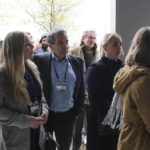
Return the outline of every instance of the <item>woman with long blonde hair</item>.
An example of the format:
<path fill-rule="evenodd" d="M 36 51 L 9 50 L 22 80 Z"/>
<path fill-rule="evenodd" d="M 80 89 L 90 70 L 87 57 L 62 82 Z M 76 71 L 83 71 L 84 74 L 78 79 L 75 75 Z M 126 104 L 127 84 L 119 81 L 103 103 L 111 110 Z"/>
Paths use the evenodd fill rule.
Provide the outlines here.
<path fill-rule="evenodd" d="M 43 126 L 42 125 L 46 123 L 47 119 L 48 112 L 48 108 L 45 100 L 42 93 L 42 84 L 36 67 L 34 63 L 30 61 L 31 57 L 32 59 L 33 47 L 30 37 L 26 33 L 19 31 L 15 31 L 7 34 L 7 35 L 4 41 L 1 53 L 0 62 L 0 122 L 2 134 L 3 139 L 6 150 L 44 150 L 44 144 L 42 141 L 42 130 Z"/>

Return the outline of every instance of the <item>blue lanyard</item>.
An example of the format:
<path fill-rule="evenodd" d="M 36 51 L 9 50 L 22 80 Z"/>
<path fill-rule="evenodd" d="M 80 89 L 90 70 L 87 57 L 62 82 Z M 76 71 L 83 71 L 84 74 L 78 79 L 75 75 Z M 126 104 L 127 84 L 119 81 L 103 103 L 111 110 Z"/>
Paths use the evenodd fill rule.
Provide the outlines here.
<path fill-rule="evenodd" d="M 63 81 L 65 84 L 66 80 L 67 73 L 68 67 L 68 61 L 66 59 L 66 68 L 64 77 Z M 54 70 L 56 75 L 57 81 L 59 81 L 60 83 L 60 79 L 56 69 L 55 62 L 53 61 Z"/>

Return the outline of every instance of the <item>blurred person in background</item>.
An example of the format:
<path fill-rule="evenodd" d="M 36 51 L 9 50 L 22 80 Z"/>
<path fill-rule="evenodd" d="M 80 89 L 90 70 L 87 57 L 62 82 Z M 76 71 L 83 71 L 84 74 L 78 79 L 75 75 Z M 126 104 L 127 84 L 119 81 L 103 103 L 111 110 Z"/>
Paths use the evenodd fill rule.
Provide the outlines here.
<path fill-rule="evenodd" d="M 43 33 L 39 42 L 40 43 L 35 44 L 34 50 L 34 54 L 37 54 L 47 52 L 50 50 L 47 40 L 47 37 L 48 33 Z"/>
<path fill-rule="evenodd" d="M 84 61 L 84 78 L 85 83 L 84 83 L 86 91 L 84 92 L 86 93 L 85 100 L 84 111 L 81 113 L 80 114 L 76 120 L 74 128 L 73 137 L 73 150 L 79 150 L 81 145 L 82 139 L 82 130 L 85 135 L 86 135 L 87 127 L 87 116 L 86 118 L 88 111 L 88 107 L 89 103 L 88 96 L 87 88 L 86 77 L 87 70 L 91 63 L 95 62 L 97 59 L 97 51 L 96 36 L 96 32 L 93 30 L 86 30 L 85 32 L 84 30 L 81 41 L 80 46 L 74 49 L 69 51 L 71 55 L 72 54 L 81 57 Z M 85 124 L 84 122 L 85 120 Z M 85 137 L 86 139 L 86 136 Z"/>

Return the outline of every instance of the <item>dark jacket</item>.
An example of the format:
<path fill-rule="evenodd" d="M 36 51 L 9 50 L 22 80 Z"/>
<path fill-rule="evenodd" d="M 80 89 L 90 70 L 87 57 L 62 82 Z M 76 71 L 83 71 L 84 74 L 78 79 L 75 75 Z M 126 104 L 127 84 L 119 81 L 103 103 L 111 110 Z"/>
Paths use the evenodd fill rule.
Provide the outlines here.
<path fill-rule="evenodd" d="M 98 62 L 94 63 L 88 68 L 87 75 L 87 80 L 89 96 L 90 106 L 90 111 L 96 115 L 94 116 L 96 116 L 98 112 L 101 116 L 102 121 L 103 120 L 110 106 L 114 94 L 113 85 L 113 80 L 116 73 L 120 68 L 122 66 L 122 62 L 119 60 L 117 61 L 111 60 L 104 56 Z"/>
<path fill-rule="evenodd" d="M 78 114 L 81 110 L 82 112 L 83 107 L 84 97 L 85 97 L 84 88 L 83 69 L 83 61 L 79 57 L 71 55 L 68 55 L 68 58 L 71 65 L 76 76 L 76 81 L 75 85 L 73 99 L 74 97 L 74 108 L 73 108 L 76 114 Z M 50 99 L 51 95 L 50 90 L 51 92 L 51 84 L 50 84 L 52 79 L 51 74 L 51 52 L 47 52 L 49 53 L 45 53 L 38 55 L 34 55 L 33 60 L 38 67 L 38 68 L 40 72 L 41 77 L 43 84 L 43 91 L 46 99 L 49 105 L 50 105 L 51 101 Z"/>

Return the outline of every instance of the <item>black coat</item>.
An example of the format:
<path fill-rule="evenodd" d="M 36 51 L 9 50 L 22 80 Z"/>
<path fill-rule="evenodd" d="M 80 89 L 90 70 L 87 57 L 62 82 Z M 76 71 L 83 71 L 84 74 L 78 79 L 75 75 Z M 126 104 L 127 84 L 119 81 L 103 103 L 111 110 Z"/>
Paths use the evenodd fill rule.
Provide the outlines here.
<path fill-rule="evenodd" d="M 73 108 L 76 114 L 78 114 L 83 108 L 83 104 L 85 95 L 84 86 L 83 69 L 83 60 L 76 56 L 70 55 L 68 55 L 68 58 L 71 65 L 76 76 L 76 80 L 75 85 L 73 98 L 74 100 L 74 108 Z M 50 84 L 52 79 L 51 74 L 51 52 L 47 52 L 49 53 L 44 53 L 36 55 L 34 55 L 33 60 L 38 67 L 43 84 L 43 89 L 44 95 L 49 105 L 50 105 L 51 101 L 50 99 L 51 95 L 50 90 L 51 92 L 51 84 Z"/>
<path fill-rule="evenodd" d="M 95 113 L 100 113 L 104 118 L 110 106 L 114 94 L 113 85 L 113 80 L 115 75 L 122 65 L 122 63 L 119 59 L 118 61 L 111 60 L 105 57 L 102 57 L 98 62 L 94 63 L 88 68 L 87 75 L 87 80 L 89 97 L 90 105 L 90 109 Z"/>

